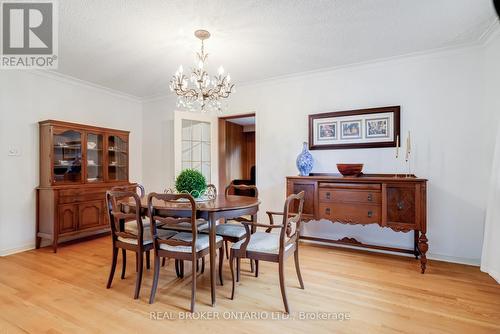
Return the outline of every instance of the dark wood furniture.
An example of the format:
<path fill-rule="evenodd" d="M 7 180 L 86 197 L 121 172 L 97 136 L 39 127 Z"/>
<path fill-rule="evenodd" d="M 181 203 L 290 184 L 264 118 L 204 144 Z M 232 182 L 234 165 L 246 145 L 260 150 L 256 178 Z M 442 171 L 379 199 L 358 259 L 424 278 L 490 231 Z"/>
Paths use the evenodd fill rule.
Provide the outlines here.
<path fill-rule="evenodd" d="M 353 238 L 345 237 L 339 240 L 334 240 L 301 235 L 301 239 L 341 244 L 374 249 L 413 254 L 416 258 L 420 257 L 421 267 L 421 273 L 425 272 L 427 260 L 426 255 L 428 248 L 426 213 L 426 186 L 427 180 L 411 176 L 384 174 L 363 174 L 358 177 L 345 177 L 334 174 L 316 174 L 308 177 L 294 176 L 287 177 L 287 194 L 291 194 L 304 191 L 305 197 L 302 218 L 305 222 L 323 219 L 344 224 L 359 225 L 375 224 L 400 232 L 414 231 L 414 249 L 404 249 L 374 245 L 364 244 Z"/>
<path fill-rule="evenodd" d="M 40 247 L 42 238 L 50 240 L 55 253 L 59 242 L 105 232 L 109 232 L 109 227 L 107 215 L 105 208 L 105 193 L 114 186 L 121 185 L 130 185 L 128 177 L 128 152 L 129 132 L 51 120 L 39 122 L 40 170 L 40 182 L 36 192 L 37 196 L 37 223 L 36 248 Z"/>
<path fill-rule="evenodd" d="M 142 281 L 144 255 L 146 254 L 147 267 L 149 270 L 149 253 L 153 247 L 150 221 L 142 219 L 141 212 L 141 199 L 135 192 L 120 190 L 106 191 L 106 201 L 108 217 L 110 223 L 112 238 L 112 263 L 107 285 L 108 290 L 111 287 L 117 262 L 118 251 L 122 249 L 122 270 L 121 279 L 125 279 L 126 267 L 126 250 L 136 253 L 136 270 L 137 274 L 134 298 L 138 300 Z M 124 201 L 134 203 L 134 213 L 129 213 L 130 205 L 124 211 L 121 203 Z M 162 237 L 166 239 L 175 235 L 175 231 L 162 231 Z"/>
<path fill-rule="evenodd" d="M 204 258 L 210 251 L 209 238 L 206 234 L 198 234 L 198 228 L 196 214 L 196 204 L 192 196 L 187 194 L 161 194 L 153 193 L 148 196 L 148 210 L 150 222 L 156 222 L 151 224 L 151 228 L 155 255 L 154 262 L 154 276 L 149 303 L 153 304 L 158 283 L 160 266 L 160 258 L 173 258 L 178 261 L 191 261 L 192 265 L 192 280 L 191 303 L 190 311 L 194 312 L 195 304 L 196 286 L 197 270 L 194 269 L 198 260 Z M 156 200 L 173 203 L 182 199 L 188 200 L 189 209 L 176 215 L 166 217 L 158 215 L 152 200 Z M 180 224 L 185 225 L 187 222 L 191 227 L 191 231 L 178 233 L 172 237 L 163 238 L 159 233 L 160 229 L 168 229 Z M 221 285 L 223 284 L 222 271 L 223 257 L 223 243 L 221 237 L 216 237 L 215 248 L 219 250 L 219 276 Z M 176 266 L 177 271 L 179 272 L 178 266 Z"/>
<path fill-rule="evenodd" d="M 235 218 L 224 222 L 226 224 L 219 224 L 216 228 L 216 235 L 222 236 L 225 246 L 226 256 L 229 260 L 229 247 L 228 243 L 235 243 L 245 238 L 246 235 L 244 226 L 240 223 L 245 222 L 249 222 L 256 221 L 256 215 L 250 216 L 252 217 L 244 216 Z M 225 196 L 237 194 L 240 196 L 246 196 L 258 198 L 258 190 L 256 186 L 252 185 L 235 184 L 233 182 L 225 188 Z M 239 281 L 240 273 L 240 262 L 238 258 L 237 265 L 237 281 Z M 250 263 L 251 265 L 251 272 L 254 272 L 254 263 L 251 259 Z M 256 264 L 256 268 L 258 268 L 258 264 Z"/>
<path fill-rule="evenodd" d="M 202 218 L 208 221 L 209 227 L 209 244 L 210 250 L 209 254 L 210 260 L 211 296 L 212 306 L 215 306 L 216 300 L 215 292 L 216 278 L 215 264 L 216 252 L 216 236 L 215 232 L 216 222 L 221 219 L 228 220 L 247 215 L 257 215 L 260 202 L 256 197 L 231 196 L 217 196 L 216 199 L 204 202 L 196 202 L 197 218 Z M 152 206 L 156 216 L 164 217 L 190 215 L 191 205 L 184 203 L 174 203 L 152 198 Z M 148 203 L 147 199 L 141 199 L 141 206 L 144 212 L 148 212 Z"/>
<path fill-rule="evenodd" d="M 232 277 L 232 288 L 231 299 L 234 299 L 235 291 L 235 285 L 234 260 L 238 261 L 242 258 L 248 258 L 256 261 L 257 266 L 256 271 L 256 278 L 258 275 L 258 261 L 264 261 L 275 262 L 279 264 L 279 276 L 281 293 L 286 313 L 290 312 L 285 289 L 284 260 L 294 253 L 296 271 L 301 289 L 305 289 L 300 271 L 298 250 L 299 246 L 299 237 L 302 211 L 304 202 L 304 192 L 302 191 L 298 194 L 292 194 L 286 199 L 283 212 L 279 213 L 275 212 L 267 212 L 270 219 L 270 224 L 261 224 L 254 222 L 241 221 L 246 231 L 246 238 L 234 244 L 231 249 L 230 258 L 230 266 Z M 282 216 L 282 224 L 274 224 L 273 215 L 278 215 Z M 266 228 L 266 232 L 251 232 L 258 227 L 262 227 Z M 281 230 L 279 235 L 270 231 L 276 228 L 280 228 Z M 291 207 L 296 208 L 295 213 L 291 213 Z"/>

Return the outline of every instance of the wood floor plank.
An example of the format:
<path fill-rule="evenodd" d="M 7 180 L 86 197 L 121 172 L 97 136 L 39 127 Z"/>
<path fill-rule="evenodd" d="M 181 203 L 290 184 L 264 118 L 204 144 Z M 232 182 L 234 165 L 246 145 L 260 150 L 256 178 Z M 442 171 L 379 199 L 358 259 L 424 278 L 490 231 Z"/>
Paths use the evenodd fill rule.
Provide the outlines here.
<path fill-rule="evenodd" d="M 235 301 L 230 299 L 231 285 L 227 259 L 224 266 L 225 286 L 217 286 L 217 304 L 215 308 L 210 307 L 210 285 L 208 269 L 197 277 L 197 312 L 192 317 L 212 316 L 220 319 L 178 319 L 190 316 L 188 312 L 190 297 L 190 265 L 186 265 L 186 279 L 177 279 L 171 262 L 161 272 L 156 301 L 152 306 L 147 303 L 151 286 L 152 270 L 145 271 L 140 299 L 132 300 L 135 281 L 135 257 L 129 253 L 126 279 L 120 280 L 121 256 L 111 290 L 105 288 L 111 257 L 110 237 L 96 239 L 60 247 L 56 255 L 49 248 L 30 251 L 0 258 L 0 333 L 97 333 L 202 332 L 259 333 L 284 331 L 293 333 L 500 333 L 500 285 L 476 267 L 434 261 L 430 261 L 426 275 L 419 274 L 417 261 L 409 258 L 307 244 L 301 244 L 300 261 L 306 290 L 300 290 L 292 259 L 286 262 L 287 293 L 292 312 L 290 317 L 284 316 L 276 264 L 261 263 L 259 279 L 250 274 L 248 261 L 243 263 L 241 281 L 237 286 Z M 344 311 L 349 314 L 350 320 L 336 320 L 300 319 L 306 315 L 310 317 Z M 170 315 L 174 319 L 152 320 L 152 314 Z M 248 320 L 249 312 L 257 312 Z M 223 319 L 230 316 L 237 319 Z"/>

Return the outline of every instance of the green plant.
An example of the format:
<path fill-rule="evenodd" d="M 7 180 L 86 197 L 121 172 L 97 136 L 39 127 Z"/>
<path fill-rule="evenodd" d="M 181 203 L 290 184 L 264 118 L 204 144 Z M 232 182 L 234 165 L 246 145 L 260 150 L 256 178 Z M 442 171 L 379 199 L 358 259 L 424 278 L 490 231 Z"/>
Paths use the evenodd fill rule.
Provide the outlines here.
<path fill-rule="evenodd" d="M 207 186 L 205 177 L 198 171 L 193 169 L 184 169 L 179 175 L 176 179 L 175 187 L 178 192 L 185 192 L 189 193 L 196 198 L 200 196 Z"/>

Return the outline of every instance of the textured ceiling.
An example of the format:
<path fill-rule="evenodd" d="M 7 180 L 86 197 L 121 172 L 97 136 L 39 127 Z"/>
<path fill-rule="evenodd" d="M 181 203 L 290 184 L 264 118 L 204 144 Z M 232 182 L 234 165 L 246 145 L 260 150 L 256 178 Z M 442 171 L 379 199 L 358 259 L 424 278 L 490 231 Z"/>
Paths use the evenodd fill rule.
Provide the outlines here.
<path fill-rule="evenodd" d="M 193 35 L 194 30 L 205 27 L 213 35 L 206 43 L 209 68 L 214 72 L 222 63 L 236 83 L 256 81 L 273 77 L 445 47 L 477 41 L 491 24 L 494 14 L 490 0 L 248 0 L 173 0 L 61 0 L 59 4 L 59 67 L 58 72 L 139 97 L 148 97 L 168 92 L 168 84 L 171 76 L 181 63 L 188 69 L 194 62 L 194 53 L 200 45 Z"/>

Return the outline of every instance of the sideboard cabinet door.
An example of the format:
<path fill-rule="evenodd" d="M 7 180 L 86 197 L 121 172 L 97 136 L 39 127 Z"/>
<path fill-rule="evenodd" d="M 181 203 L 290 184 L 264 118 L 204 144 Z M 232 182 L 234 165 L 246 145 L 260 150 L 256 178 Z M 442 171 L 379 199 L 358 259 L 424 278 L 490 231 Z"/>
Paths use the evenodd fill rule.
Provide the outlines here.
<path fill-rule="evenodd" d="M 61 234 L 75 231 L 77 229 L 78 221 L 78 206 L 73 204 L 65 204 L 63 205 L 58 205 L 59 234 Z"/>
<path fill-rule="evenodd" d="M 79 230 L 95 227 L 103 224 L 103 201 L 95 201 L 83 203 L 79 205 Z"/>
<path fill-rule="evenodd" d="M 287 195 L 296 194 L 300 193 L 302 190 L 305 194 L 304 201 L 302 218 L 305 220 L 313 220 L 315 216 L 316 206 L 315 200 L 317 185 L 316 181 L 289 181 L 287 185 Z M 295 208 L 296 204 L 294 203 L 291 208 L 291 212 L 296 212 L 298 208 Z"/>
<path fill-rule="evenodd" d="M 416 213 L 416 203 L 417 197 L 416 190 L 414 185 L 400 185 L 402 184 L 394 185 L 388 184 L 386 187 L 386 192 L 387 222 L 387 226 L 399 231 L 407 231 L 418 228 Z"/>

